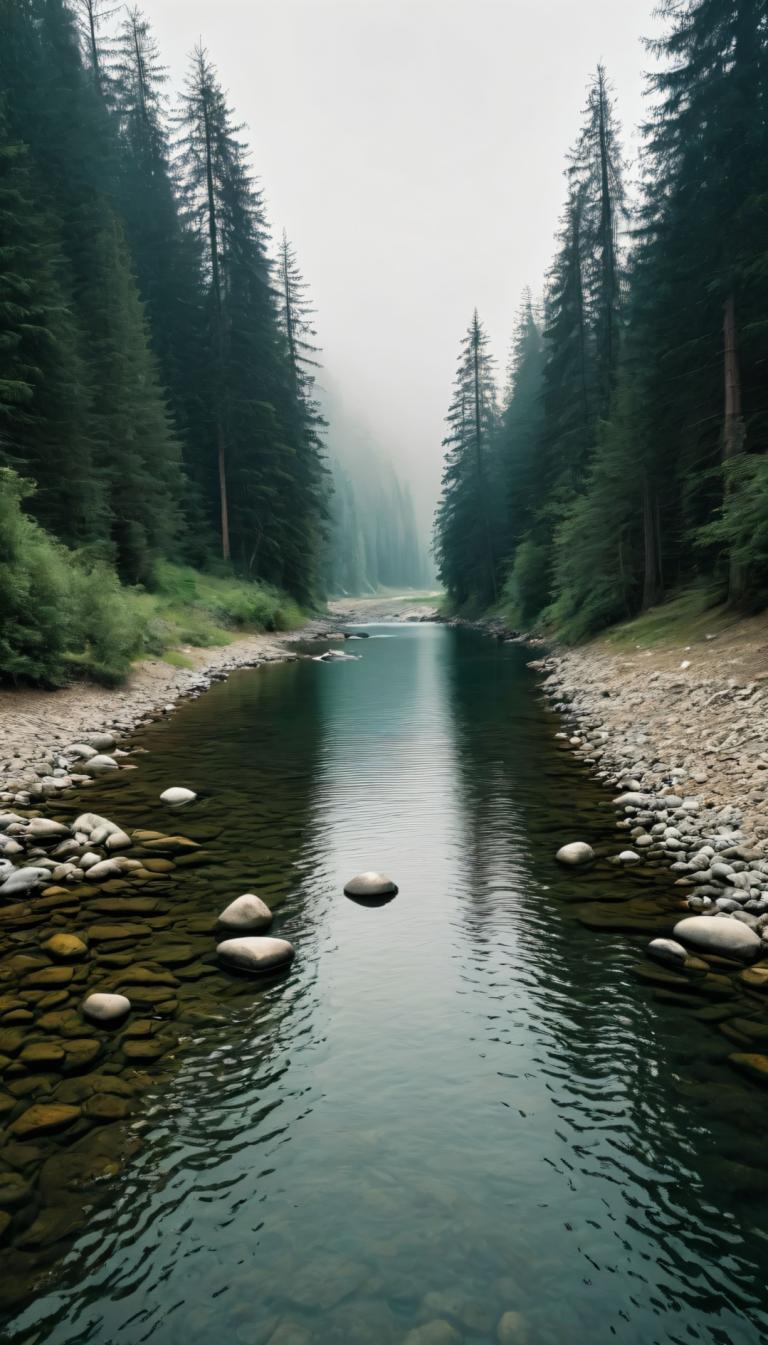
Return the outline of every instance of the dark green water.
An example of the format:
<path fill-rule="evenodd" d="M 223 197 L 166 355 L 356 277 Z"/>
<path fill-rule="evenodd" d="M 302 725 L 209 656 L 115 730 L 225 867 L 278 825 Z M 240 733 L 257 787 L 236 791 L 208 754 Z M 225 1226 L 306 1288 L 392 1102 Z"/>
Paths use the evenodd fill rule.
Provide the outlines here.
<path fill-rule="evenodd" d="M 171 926 L 183 931 L 190 912 L 214 914 L 243 890 L 261 891 L 277 905 L 276 932 L 293 939 L 299 955 L 289 977 L 261 988 L 213 973 L 205 982 L 205 1002 L 221 1019 L 200 1029 L 182 1025 L 182 1048 L 157 1074 L 121 1135 L 141 1143 L 35 1299 L 10 1321 L 7 1339 L 49 1345 L 214 1345 L 221 1340 L 246 1345 L 389 1345 L 423 1322 L 447 1317 L 467 1343 L 491 1345 L 501 1313 L 515 1311 L 519 1345 L 753 1344 L 767 1338 L 768 1225 L 764 1095 L 739 1081 L 725 1063 L 733 1044 L 682 1006 L 659 1003 L 630 973 L 642 940 L 584 929 L 570 901 L 605 891 L 605 876 L 562 873 L 552 859 L 558 844 L 578 837 L 606 849 L 614 837 L 612 813 L 578 765 L 553 747 L 554 722 L 541 706 L 522 651 L 440 626 L 374 627 L 357 663 L 300 663 L 240 674 L 142 736 L 141 770 L 87 792 L 87 806 L 126 825 L 169 828 L 157 795 L 168 784 L 192 785 L 202 798 L 173 823 L 179 831 L 210 833 L 211 863 L 174 878 Z M 402 889 L 391 905 L 367 910 L 343 898 L 343 880 L 366 867 L 390 871 Z M 652 890 L 654 880 L 624 872 L 614 877 L 629 897 Z"/>

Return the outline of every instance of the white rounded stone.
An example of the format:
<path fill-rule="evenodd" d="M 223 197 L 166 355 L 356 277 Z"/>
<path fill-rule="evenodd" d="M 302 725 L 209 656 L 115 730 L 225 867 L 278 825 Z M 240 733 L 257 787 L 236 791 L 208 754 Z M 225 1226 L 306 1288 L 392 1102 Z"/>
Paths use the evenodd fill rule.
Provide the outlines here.
<path fill-rule="evenodd" d="M 80 743 L 73 743 L 64 750 L 67 757 L 73 757 L 77 759 L 88 760 L 97 754 L 97 749 L 90 744 Z"/>
<path fill-rule="evenodd" d="M 345 894 L 352 897 L 367 898 L 373 898 L 396 895 L 398 891 L 397 885 L 386 875 L 372 871 L 359 874 L 347 882 L 344 888 Z"/>
<path fill-rule="evenodd" d="M 232 901 L 218 917 L 218 924 L 221 929 L 235 933 L 244 934 L 256 933 L 269 927 L 273 919 L 272 912 L 263 900 L 254 894 L 246 893 Z"/>
<path fill-rule="evenodd" d="M 160 797 L 161 801 L 169 805 L 180 806 L 192 802 L 197 798 L 197 794 L 193 791 L 187 788 L 181 787 L 170 787 L 161 793 Z"/>
<path fill-rule="evenodd" d="M 83 763 L 82 769 L 86 774 L 94 776 L 105 774 L 118 769 L 118 764 L 112 757 L 107 755 L 98 754 Z"/>
<path fill-rule="evenodd" d="M 113 851 L 130 848 L 132 844 L 131 837 L 121 830 L 117 830 L 110 833 L 106 839 L 105 844 L 107 851 Z"/>
<path fill-rule="evenodd" d="M 583 842 L 573 842 L 561 847 L 556 854 L 556 858 L 559 863 L 570 866 L 580 866 L 590 863 L 595 857 L 594 852 L 590 846 Z"/>
<path fill-rule="evenodd" d="M 120 876 L 122 868 L 118 860 L 114 858 L 100 860 L 96 863 L 91 865 L 87 870 L 89 880 L 101 881 Z"/>
<path fill-rule="evenodd" d="M 741 922 L 730 919 L 726 916 L 694 916 L 684 918 L 675 925 L 673 933 L 676 937 L 691 945 L 698 950 L 721 954 L 742 960 L 750 960 L 760 952 L 762 946 L 760 938 L 751 928 Z"/>
<path fill-rule="evenodd" d="M 655 938 L 649 944 L 647 950 L 648 955 L 656 960 L 673 965 L 680 965 L 684 963 L 688 954 L 683 945 L 671 939 L 665 938 Z"/>
<path fill-rule="evenodd" d="M 40 867 L 31 866 L 22 868 L 15 868 L 9 873 L 4 873 L 0 895 L 4 898 L 32 891 L 38 887 L 44 882 L 50 882 L 50 870 Z"/>
<path fill-rule="evenodd" d="M 70 832 L 66 825 L 46 818 L 32 818 L 24 834 L 30 838 L 43 840 L 52 839 L 58 839 L 69 836 Z"/>
<path fill-rule="evenodd" d="M 130 1012 L 131 1002 L 127 997 L 121 994 L 98 992 L 90 995 L 84 1000 L 81 1006 L 82 1013 L 89 1021 L 99 1024 L 105 1024 L 116 1023 L 122 1019 Z"/>
<path fill-rule="evenodd" d="M 618 854 L 618 862 L 624 865 L 632 865 L 640 862 L 640 856 L 635 851 L 629 850 L 624 850 Z"/>
<path fill-rule="evenodd" d="M 234 969 L 253 974 L 264 973 L 289 964 L 295 956 L 295 951 L 291 943 L 283 939 L 272 937 L 257 937 L 251 936 L 228 939 L 218 944 L 216 950 L 218 958 L 224 965 Z"/>

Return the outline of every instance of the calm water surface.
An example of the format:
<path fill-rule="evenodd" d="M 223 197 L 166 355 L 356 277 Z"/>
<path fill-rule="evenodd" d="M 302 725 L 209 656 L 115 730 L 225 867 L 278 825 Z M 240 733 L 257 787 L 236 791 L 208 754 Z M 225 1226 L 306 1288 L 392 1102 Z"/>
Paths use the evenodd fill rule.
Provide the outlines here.
<path fill-rule="evenodd" d="M 468 1344 L 494 1341 L 500 1314 L 514 1311 L 518 1345 L 652 1345 L 663 1342 L 757 1343 L 768 1336 L 765 1284 L 768 1263 L 764 1095 L 739 1082 L 724 1063 L 732 1044 L 681 1006 L 660 1003 L 630 973 L 641 941 L 582 928 L 569 899 L 592 896 L 604 877 L 559 872 L 552 855 L 562 841 L 583 837 L 607 848 L 613 815 L 576 763 L 553 747 L 553 722 L 541 706 L 522 651 L 441 626 L 372 627 L 358 662 L 323 666 L 308 661 L 236 676 L 139 739 L 150 751 L 138 771 L 87 792 L 88 805 L 127 824 L 169 828 L 156 796 L 165 784 L 189 784 L 203 796 L 175 825 L 218 824 L 210 866 L 189 871 L 174 897 L 181 921 L 186 902 L 213 913 L 245 889 L 279 903 L 275 931 L 295 941 L 298 957 L 290 976 L 263 988 L 240 982 L 216 999 L 220 1021 L 196 1032 L 152 1089 L 125 1137 L 141 1144 L 36 1301 L 13 1318 L 7 1339 L 51 1345 L 211 1345 L 220 1341 L 290 1345 L 388 1345 L 422 1322 L 449 1319 Z M 344 879 L 372 866 L 393 873 L 402 891 L 387 907 L 364 909 L 341 895 Z M 642 877 L 622 872 L 614 881 L 636 896 Z"/>

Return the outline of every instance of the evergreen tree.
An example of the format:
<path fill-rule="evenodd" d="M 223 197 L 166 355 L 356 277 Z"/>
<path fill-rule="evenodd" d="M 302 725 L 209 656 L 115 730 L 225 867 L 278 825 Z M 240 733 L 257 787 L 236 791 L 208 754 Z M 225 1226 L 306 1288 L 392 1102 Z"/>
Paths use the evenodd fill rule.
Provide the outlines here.
<path fill-rule="evenodd" d="M 440 579 L 458 605 L 472 601 L 483 606 L 496 599 L 498 582 L 497 515 L 498 490 L 495 490 L 493 448 L 498 419 L 497 400 L 488 338 L 476 311 L 462 344 L 453 396 L 447 418 L 448 432 L 443 442 L 447 451 L 435 528 L 435 551 Z"/>
<path fill-rule="evenodd" d="M 542 397 L 544 362 L 544 344 L 534 313 L 531 293 L 528 289 L 524 294 L 512 344 L 504 406 L 499 435 L 499 454 L 506 487 L 508 506 L 508 523 L 505 534 L 506 550 L 512 552 L 532 526 L 536 511 L 543 498 L 541 439 L 543 415 Z"/>

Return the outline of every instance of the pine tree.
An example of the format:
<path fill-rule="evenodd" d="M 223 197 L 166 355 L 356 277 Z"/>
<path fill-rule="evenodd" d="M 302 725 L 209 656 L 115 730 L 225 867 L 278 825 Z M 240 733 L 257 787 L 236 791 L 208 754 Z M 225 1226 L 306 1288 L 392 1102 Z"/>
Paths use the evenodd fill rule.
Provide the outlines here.
<path fill-rule="evenodd" d="M 508 501 L 508 524 L 505 534 L 505 549 L 510 555 L 531 527 L 544 498 L 542 448 L 544 344 L 534 313 L 531 293 L 528 289 L 523 297 L 512 343 L 504 406 L 499 434 L 499 455 Z"/>
<path fill-rule="evenodd" d="M 166 121 L 166 74 L 147 20 L 138 8 L 128 9 L 114 41 L 109 73 L 113 104 L 120 131 L 120 204 L 138 288 L 147 313 L 150 336 L 175 427 L 181 443 L 186 474 L 184 501 L 188 524 L 183 540 L 185 551 L 196 563 L 203 563 L 216 545 L 206 520 L 201 486 L 205 478 L 204 462 L 212 438 L 211 391 L 206 381 L 204 303 L 201 248 L 195 234 L 184 226 L 170 166 L 171 153 Z"/>
<path fill-rule="evenodd" d="M 623 175 L 623 159 L 614 104 L 604 66 L 599 65 L 589 88 L 583 131 L 571 156 L 569 175 L 584 203 L 581 243 L 583 255 L 583 279 L 587 320 L 594 333 L 596 413 L 603 417 L 608 409 L 619 362 L 624 287 L 619 242 L 626 215 Z"/>
<path fill-rule="evenodd" d="M 496 599 L 498 590 L 497 516 L 498 491 L 494 489 L 492 448 L 498 420 L 497 400 L 488 338 L 476 311 L 462 344 L 453 396 L 447 418 L 448 432 L 443 442 L 446 452 L 441 498 L 437 509 L 435 529 L 435 550 L 439 576 L 459 606 L 471 601 L 483 606 Z"/>
<path fill-rule="evenodd" d="M 725 508 L 733 511 L 729 482 L 735 482 L 731 464 L 742 452 L 766 449 L 766 402 L 761 367 L 766 356 L 764 206 L 764 184 L 768 152 L 767 110 L 768 42 L 765 0 L 689 0 L 684 6 L 665 0 L 661 10 L 669 22 L 668 32 L 653 48 L 667 62 L 651 81 L 657 101 L 650 126 L 644 236 L 649 284 L 656 286 L 657 302 L 648 301 L 648 328 L 655 328 L 657 373 L 653 381 L 659 404 L 658 431 L 680 447 L 678 470 L 684 482 L 698 475 L 698 489 L 681 491 L 680 512 L 688 529 L 708 520 L 718 505 L 711 471 L 719 458 L 725 466 Z M 728 581 L 731 599 L 745 598 L 751 582 L 744 568 L 731 565 Z M 665 387 L 676 378 L 675 396 L 668 399 Z"/>
<path fill-rule="evenodd" d="M 319 367 L 313 306 L 293 248 L 283 230 L 278 259 L 278 314 L 287 349 L 288 369 L 288 394 L 284 414 L 292 438 L 296 444 L 296 459 L 291 493 L 290 514 L 294 527 L 300 531 L 304 543 L 295 549 L 296 568 L 286 572 L 286 583 L 291 590 L 309 601 L 314 595 L 317 565 L 328 515 L 327 499 L 331 487 L 323 461 L 323 432 L 327 426 L 314 394 L 315 370 Z"/>

